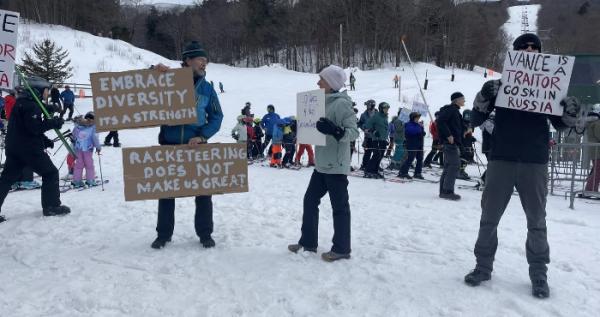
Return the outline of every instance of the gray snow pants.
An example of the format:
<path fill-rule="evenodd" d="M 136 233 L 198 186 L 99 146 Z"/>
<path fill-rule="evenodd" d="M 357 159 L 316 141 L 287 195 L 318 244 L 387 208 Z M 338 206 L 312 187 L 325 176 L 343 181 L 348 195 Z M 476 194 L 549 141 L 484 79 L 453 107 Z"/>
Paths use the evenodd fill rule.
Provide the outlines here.
<path fill-rule="evenodd" d="M 491 273 L 493 269 L 493 263 L 498 244 L 497 227 L 502 216 L 511 198 L 515 187 L 519 195 L 526 216 L 528 233 L 526 243 L 526 255 L 529 266 L 529 275 L 532 280 L 547 279 L 547 265 L 550 261 L 549 254 L 549 247 L 547 239 L 546 215 L 545 211 L 548 179 L 547 164 L 538 164 L 501 161 L 491 161 L 488 166 L 486 184 L 481 200 L 482 212 L 479 232 L 474 251 L 477 262 L 476 269 L 486 272 Z"/>

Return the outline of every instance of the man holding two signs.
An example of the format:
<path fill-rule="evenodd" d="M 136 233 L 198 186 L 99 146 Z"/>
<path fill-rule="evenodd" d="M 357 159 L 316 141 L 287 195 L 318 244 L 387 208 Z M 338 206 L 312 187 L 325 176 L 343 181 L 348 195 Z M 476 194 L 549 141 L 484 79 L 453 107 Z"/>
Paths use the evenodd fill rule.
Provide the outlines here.
<path fill-rule="evenodd" d="M 190 67 L 193 71 L 196 100 L 196 107 L 199 121 L 195 124 L 190 124 L 174 126 L 160 126 L 159 145 L 174 145 L 185 144 L 196 145 L 206 143 L 208 139 L 218 132 L 223 119 L 223 115 L 217 95 L 213 88 L 205 79 L 208 60 L 206 51 L 196 42 L 192 42 L 185 46 L 182 55 L 183 62 L 181 67 Z M 195 229 L 203 247 L 210 248 L 215 246 L 215 242 L 211 236 L 213 229 L 213 213 L 212 196 L 197 196 L 195 200 L 196 207 L 195 222 Z M 157 229 L 158 236 L 151 246 L 156 249 L 164 247 L 166 243 L 170 241 L 174 228 L 175 199 L 159 199 Z M 159 64 L 154 67 L 161 71 L 167 71 L 169 67 Z"/>
<path fill-rule="evenodd" d="M 482 197 L 482 212 L 478 237 L 474 250 L 477 262 L 475 269 L 464 277 L 468 285 L 477 286 L 482 282 L 491 279 L 494 258 L 498 244 L 497 227 L 516 187 L 526 216 L 528 232 L 526 246 L 526 251 L 533 296 L 540 298 L 549 297 L 549 288 L 547 282 L 547 264 L 550 262 L 546 223 L 546 202 L 548 177 L 549 141 L 550 137 L 548 119 L 556 129 L 562 129 L 574 125 L 580 106 L 575 98 L 566 97 L 574 57 L 541 54 L 541 41 L 535 34 L 523 34 L 513 42 L 514 51 L 509 52 L 505 64 L 502 82 L 498 80 L 489 81 L 483 85 L 474 102 L 472 117 L 473 126 L 480 126 L 495 108 L 495 126 L 492 137 L 492 146 L 486 179 L 486 184 Z"/>

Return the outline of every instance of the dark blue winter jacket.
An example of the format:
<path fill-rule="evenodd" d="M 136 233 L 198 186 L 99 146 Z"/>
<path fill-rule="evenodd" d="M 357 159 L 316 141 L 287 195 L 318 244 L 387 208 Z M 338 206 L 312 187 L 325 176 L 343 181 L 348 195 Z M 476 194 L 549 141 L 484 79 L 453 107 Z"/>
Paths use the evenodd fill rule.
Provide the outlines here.
<path fill-rule="evenodd" d="M 412 121 L 405 124 L 405 138 L 406 148 L 409 150 L 423 150 L 424 144 L 424 140 L 425 132 L 423 127 L 418 123 Z"/>
<path fill-rule="evenodd" d="M 213 87 L 205 79 L 205 77 L 194 77 L 196 96 L 197 124 L 192 124 L 169 126 L 164 125 L 160 127 L 159 144 L 164 145 L 187 144 L 192 137 L 203 137 L 207 140 L 218 132 L 221 126 L 223 119 L 223 113 L 216 93 Z"/>
<path fill-rule="evenodd" d="M 67 90 L 65 89 L 60 95 L 60 99 L 62 100 L 63 104 L 74 104 L 75 98 L 75 96 L 72 90 Z"/>
<path fill-rule="evenodd" d="M 265 134 L 270 137 L 273 136 L 273 130 L 276 123 L 280 120 L 280 116 L 277 113 L 273 112 L 272 113 L 268 113 L 264 115 L 261 121 L 261 125 L 265 130 Z"/>

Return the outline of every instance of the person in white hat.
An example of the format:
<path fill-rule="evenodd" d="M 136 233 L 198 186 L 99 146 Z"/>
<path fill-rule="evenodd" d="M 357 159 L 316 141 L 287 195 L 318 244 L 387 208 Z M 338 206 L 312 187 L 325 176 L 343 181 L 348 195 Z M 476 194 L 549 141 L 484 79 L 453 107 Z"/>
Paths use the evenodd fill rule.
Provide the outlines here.
<path fill-rule="evenodd" d="M 329 262 L 350 258 L 351 249 L 350 244 L 350 212 L 347 176 L 350 172 L 350 142 L 355 140 L 359 135 L 352 101 L 345 91 L 340 92 L 346 80 L 346 75 L 343 69 L 332 64 L 321 71 L 318 86 L 325 90 L 326 96 L 325 106 L 326 116 L 319 119 L 316 125 L 317 130 L 326 135 L 326 146 L 316 146 L 316 165 L 304 197 L 302 233 L 299 243 L 288 245 L 289 251 L 296 253 L 301 250 L 317 253 L 319 206 L 321 198 L 328 192 L 332 204 L 334 228 L 333 245 L 330 251 L 322 254 L 322 259 Z"/>

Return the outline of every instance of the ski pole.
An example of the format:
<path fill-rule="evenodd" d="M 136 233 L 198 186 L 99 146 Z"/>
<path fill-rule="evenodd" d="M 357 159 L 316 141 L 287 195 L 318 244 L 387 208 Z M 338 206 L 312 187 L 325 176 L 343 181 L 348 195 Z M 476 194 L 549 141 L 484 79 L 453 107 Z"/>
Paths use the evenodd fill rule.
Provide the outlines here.
<path fill-rule="evenodd" d="M 424 102 L 428 107 L 427 106 L 428 113 L 430 120 L 434 120 L 429 109 L 429 106 L 427 102 L 424 94 L 418 77 L 414 68 L 413 64 L 406 46 L 405 41 L 406 36 L 404 34 L 401 39 L 401 42 L 403 46 L 404 50 L 406 54 L 412 71 L 418 84 L 420 93 L 422 98 Z"/>
<path fill-rule="evenodd" d="M 104 183 L 102 167 L 101 159 L 101 155 L 98 151 L 99 171 L 100 169 L 101 182 L 101 186 L 103 192 L 104 190 Z"/>
<path fill-rule="evenodd" d="M 67 159 L 67 156 L 65 156 L 65 157 L 60 165 L 58 169 L 60 171 Z"/>
<path fill-rule="evenodd" d="M 18 67 L 14 68 L 23 81 L 27 89 L 33 97 L 36 103 L 40 108 L 47 119 L 51 119 L 52 117 L 42 103 L 25 78 L 23 74 L 19 69 Z M 76 156 L 76 154 L 72 147 L 70 146 L 65 138 L 59 129 L 54 129 L 55 132 L 58 136 L 69 152 L 75 156 Z"/>
<path fill-rule="evenodd" d="M 60 151 L 60 149 L 65 145 L 61 143 L 60 147 L 53 153 L 53 157 L 54 156 Z"/>

